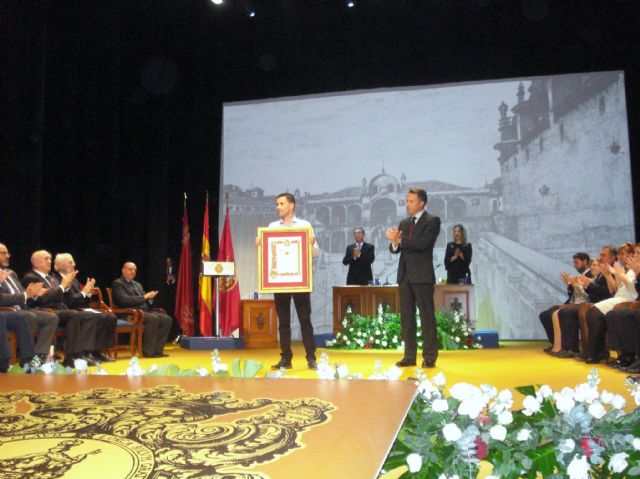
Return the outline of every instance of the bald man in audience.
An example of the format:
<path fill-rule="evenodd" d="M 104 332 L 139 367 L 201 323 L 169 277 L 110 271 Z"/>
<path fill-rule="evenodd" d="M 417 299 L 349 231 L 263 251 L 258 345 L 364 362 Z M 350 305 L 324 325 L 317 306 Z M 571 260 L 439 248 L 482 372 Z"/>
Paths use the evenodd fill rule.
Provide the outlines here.
<path fill-rule="evenodd" d="M 89 350 L 85 351 L 85 355 L 98 362 L 111 362 L 115 361 L 104 354 L 105 349 L 113 347 L 115 343 L 115 334 L 117 323 L 117 317 L 113 314 L 107 311 L 96 310 L 90 307 L 90 302 L 95 284 L 95 279 L 89 277 L 83 287 L 78 280 L 76 274 L 69 288 L 64 294 L 64 300 L 68 307 L 78 309 L 87 312 L 92 313 L 94 319 L 97 323 L 96 328 L 95 343 Z M 76 273 L 76 265 L 72 255 L 68 253 L 60 253 L 56 255 L 54 262 L 55 276 L 60 281 L 68 275 Z"/>
<path fill-rule="evenodd" d="M 63 365 L 73 368 L 75 359 L 85 359 L 89 365 L 95 365 L 94 361 L 86 355 L 86 351 L 90 351 L 95 342 L 97 323 L 92 313 L 70 309 L 64 301 L 64 294 L 70 289 L 77 272 L 69 274 L 59 280 L 51 273 L 52 256 L 47 250 L 40 250 L 33 253 L 31 259 L 32 269 L 23 276 L 22 283 L 25 288 L 34 283 L 41 283 L 45 291 L 42 295 L 28 300 L 30 306 L 34 308 L 43 308 L 50 309 L 59 318 L 59 325 L 65 328 L 65 349 L 66 355 Z"/>
<path fill-rule="evenodd" d="M 134 308 L 144 310 L 144 329 L 142 351 L 143 357 L 166 357 L 163 351 L 172 325 L 172 318 L 162 312 L 152 310 L 151 306 L 158 291 L 152 291 L 146 292 L 140 283 L 134 280 L 137 273 L 137 266 L 132 262 L 126 262 L 121 269 L 122 276 L 112 282 L 112 298 L 115 306 L 121 308 Z"/>
<path fill-rule="evenodd" d="M 43 361 L 47 359 L 59 321 L 57 316 L 53 313 L 30 308 L 28 304 L 31 299 L 44 295 L 46 291 L 41 283 L 34 283 L 24 288 L 16 273 L 9 268 L 11 255 L 5 244 L 0 243 L 0 270 L 4 278 L 0 283 L 0 306 L 11 307 L 27 313 L 30 331 L 32 336 L 38 335 L 34 345 L 35 354 Z"/>

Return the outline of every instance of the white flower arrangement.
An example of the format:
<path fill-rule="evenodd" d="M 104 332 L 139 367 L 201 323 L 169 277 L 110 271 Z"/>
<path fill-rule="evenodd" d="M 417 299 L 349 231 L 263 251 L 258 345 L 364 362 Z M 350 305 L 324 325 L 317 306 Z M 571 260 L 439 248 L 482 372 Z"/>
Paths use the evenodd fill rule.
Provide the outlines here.
<path fill-rule="evenodd" d="M 432 378 L 418 377 L 418 396 L 384 466 L 385 471 L 404 465 L 410 471 L 401 477 L 437 478 L 457 476 L 463 478 L 477 477 L 479 470 L 478 463 L 483 460 L 494 465 L 489 478 L 554 477 L 576 479 L 602 477 L 640 477 L 640 408 L 625 414 L 625 400 L 622 396 L 598 390 L 600 380 L 597 370 L 592 370 L 584 384 L 554 392 L 548 385 L 515 388 L 525 396 L 521 410 L 513 410 L 513 394 L 508 390 L 497 391 L 490 385 L 475 386 L 463 382 L 449 387 L 447 398 L 442 374 Z M 629 382 L 627 386 L 636 404 L 640 406 L 640 384 Z"/>

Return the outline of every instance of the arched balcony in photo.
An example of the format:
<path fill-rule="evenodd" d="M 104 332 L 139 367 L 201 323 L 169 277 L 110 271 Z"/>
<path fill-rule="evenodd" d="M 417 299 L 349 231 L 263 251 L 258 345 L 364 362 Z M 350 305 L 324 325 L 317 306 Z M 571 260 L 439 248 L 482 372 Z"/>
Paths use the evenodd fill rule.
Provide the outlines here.
<path fill-rule="evenodd" d="M 466 217 L 466 205 L 465 201 L 459 198 L 450 198 L 447 204 L 447 208 L 448 212 L 447 219 L 454 221 L 459 221 Z"/>
<path fill-rule="evenodd" d="M 435 197 L 437 198 L 430 198 L 429 197 L 426 210 L 431 214 L 439 217 L 442 219 L 446 219 L 446 205 L 443 199 Z"/>
<path fill-rule="evenodd" d="M 379 225 L 385 225 L 389 226 L 394 225 L 397 221 L 397 211 L 396 202 L 389 198 L 381 198 L 373 203 L 371 209 L 371 223 Z"/>
<path fill-rule="evenodd" d="M 359 226 L 362 221 L 362 210 L 360 205 L 356 204 L 352 204 L 347 206 L 346 213 L 347 218 L 346 219 L 346 223 L 355 227 Z"/>
<path fill-rule="evenodd" d="M 330 223 L 334 225 L 344 225 L 346 222 L 346 209 L 344 205 L 340 204 L 331 205 L 331 219 Z"/>

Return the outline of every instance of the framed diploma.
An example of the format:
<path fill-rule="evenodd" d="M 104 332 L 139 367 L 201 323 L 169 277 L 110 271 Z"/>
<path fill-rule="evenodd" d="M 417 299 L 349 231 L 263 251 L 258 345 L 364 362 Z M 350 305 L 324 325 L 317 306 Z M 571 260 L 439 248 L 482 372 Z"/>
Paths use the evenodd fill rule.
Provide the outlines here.
<path fill-rule="evenodd" d="M 260 240 L 260 245 L 258 249 L 258 275 L 259 281 L 258 292 L 263 293 L 294 292 L 312 292 L 312 247 L 310 243 L 312 229 L 307 227 L 293 228 L 258 228 L 258 236 Z"/>

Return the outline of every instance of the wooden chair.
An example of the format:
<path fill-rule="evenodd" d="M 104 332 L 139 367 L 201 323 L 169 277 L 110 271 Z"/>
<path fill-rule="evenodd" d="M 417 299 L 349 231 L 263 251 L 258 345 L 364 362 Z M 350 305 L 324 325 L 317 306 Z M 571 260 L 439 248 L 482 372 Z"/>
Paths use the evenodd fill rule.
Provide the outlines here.
<path fill-rule="evenodd" d="M 119 316 L 115 336 L 115 345 L 112 351 L 115 359 L 117 356 L 117 351 L 122 350 L 129 350 L 132 356 L 136 355 L 136 351 L 140 356 L 142 353 L 142 347 L 143 325 L 144 316 L 142 311 L 134 308 L 119 308 L 114 305 L 111 288 L 106 288 L 109 306 L 110 311 L 114 314 L 119 315 L 125 315 L 124 319 Z M 129 334 L 129 345 L 119 344 L 119 334 Z M 103 294 L 99 293 L 100 302 Z"/>

